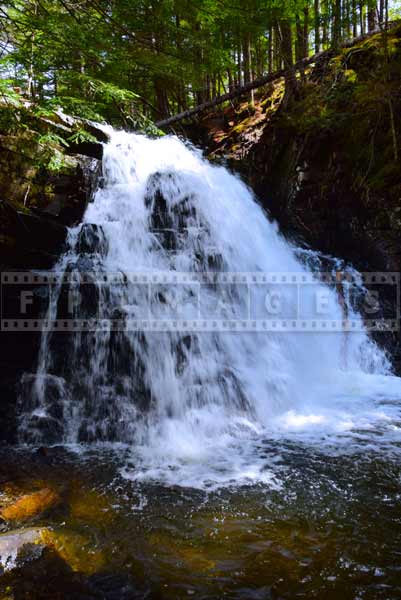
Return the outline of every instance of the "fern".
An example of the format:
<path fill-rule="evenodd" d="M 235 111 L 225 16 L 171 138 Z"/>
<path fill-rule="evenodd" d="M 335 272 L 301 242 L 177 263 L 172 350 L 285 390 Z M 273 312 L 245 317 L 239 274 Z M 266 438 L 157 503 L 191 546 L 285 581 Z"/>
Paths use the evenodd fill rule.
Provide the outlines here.
<path fill-rule="evenodd" d="M 0 102 L 11 107 L 11 106 L 15 108 L 23 107 L 23 100 L 20 95 L 12 86 L 12 80 L 6 79 L 0 79 Z"/>
<path fill-rule="evenodd" d="M 90 143 L 98 143 L 98 141 L 96 137 L 85 130 L 81 128 L 79 129 L 67 139 L 73 143 L 77 143 L 78 144 L 87 142 Z"/>
<path fill-rule="evenodd" d="M 47 132 L 46 134 L 40 135 L 38 139 L 38 143 L 43 146 L 52 145 L 56 144 L 61 146 L 68 147 L 69 145 L 67 141 L 63 138 L 57 134 L 53 132 Z"/>

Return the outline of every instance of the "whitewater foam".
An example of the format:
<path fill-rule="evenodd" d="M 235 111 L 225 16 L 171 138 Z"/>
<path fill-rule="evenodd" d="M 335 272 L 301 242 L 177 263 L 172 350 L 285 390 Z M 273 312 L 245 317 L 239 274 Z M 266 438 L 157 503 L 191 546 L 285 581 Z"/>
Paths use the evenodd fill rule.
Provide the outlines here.
<path fill-rule="evenodd" d="M 124 468 L 124 475 L 137 481 L 150 480 L 195 487 L 255 483 L 278 484 L 265 458 L 258 457 L 258 441 L 265 436 L 305 435 L 309 441 L 320 437 L 394 421 L 399 412 L 400 380 L 390 375 L 391 369 L 385 354 L 370 340 L 357 311 L 347 302 L 347 318 L 358 322 L 358 333 L 232 331 L 228 332 L 136 331 L 126 325 L 134 319 L 197 319 L 200 307 L 210 319 L 224 300 L 225 320 L 257 319 L 273 286 L 262 285 L 252 288 L 252 315 L 250 311 L 248 286 L 239 284 L 222 287 L 209 281 L 200 294 L 199 281 L 172 286 L 126 283 L 127 274 L 182 273 L 276 273 L 310 274 L 312 251 L 304 260 L 300 251 L 289 244 L 255 201 L 249 189 L 225 168 L 213 166 L 201 157 L 201 152 L 171 136 L 158 139 L 122 132 L 111 132 L 111 140 L 104 148 L 102 182 L 86 212 L 83 223 L 69 232 L 69 248 L 55 269 L 70 273 L 92 272 L 90 286 L 85 289 L 79 279 L 69 286 L 82 294 L 73 318 L 99 316 L 107 324 L 101 329 L 70 334 L 61 346 L 55 333 L 43 333 L 37 373 L 25 376 L 25 393 L 21 393 L 20 439 L 29 443 L 54 443 L 121 442 L 133 447 L 133 466 Z M 344 305 L 335 286 L 319 282 L 304 291 L 303 319 L 315 318 L 315 294 L 323 294 L 327 300 L 329 322 L 341 322 L 344 318 Z M 279 318 L 292 319 L 299 306 L 299 296 L 291 282 L 279 286 L 284 308 Z M 47 317 L 56 318 L 61 306 L 62 288 L 54 289 Z M 119 285 L 102 281 L 107 273 L 121 274 Z M 116 317 L 125 325 L 116 333 L 108 323 Z M 391 407 L 377 401 L 396 398 Z"/>

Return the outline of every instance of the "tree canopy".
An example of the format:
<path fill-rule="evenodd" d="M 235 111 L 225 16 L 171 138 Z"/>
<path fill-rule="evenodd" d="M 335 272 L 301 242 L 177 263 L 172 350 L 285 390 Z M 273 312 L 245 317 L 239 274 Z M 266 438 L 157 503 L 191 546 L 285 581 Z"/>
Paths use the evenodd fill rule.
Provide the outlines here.
<path fill-rule="evenodd" d="M 117 122 L 134 128 L 144 117 L 158 120 L 206 101 L 265 74 L 287 66 L 297 60 L 331 46 L 336 47 L 342 40 L 375 28 L 391 18 L 387 0 L 198 0 L 7 0 L 0 3 L 0 92 L 6 88 L 44 105 L 60 106 L 72 114 Z"/>

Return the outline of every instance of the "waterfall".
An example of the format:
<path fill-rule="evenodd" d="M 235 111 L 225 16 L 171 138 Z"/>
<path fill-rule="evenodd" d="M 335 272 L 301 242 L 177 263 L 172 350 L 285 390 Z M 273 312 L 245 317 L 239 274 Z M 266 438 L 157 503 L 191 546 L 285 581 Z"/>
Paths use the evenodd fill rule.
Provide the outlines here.
<path fill-rule="evenodd" d="M 218 466 L 230 447 L 239 470 L 243 469 L 247 444 L 265 432 L 303 418 L 314 424 L 333 409 L 333 403 L 350 408 L 354 402 L 357 412 L 368 395 L 382 392 L 393 378 L 385 355 L 369 338 L 358 313 L 346 299 L 340 300 L 337 285 L 312 278 L 313 252 L 308 259 L 280 235 L 276 223 L 271 223 L 244 183 L 225 168 L 209 164 L 196 149 L 171 136 L 155 139 L 123 132 L 112 132 L 110 142 L 104 146 L 103 175 L 93 201 L 89 205 L 82 224 L 69 231 L 68 248 L 54 270 L 68 276 L 69 284 L 52 286 L 47 319 L 56 319 L 71 296 L 76 298 L 71 319 L 92 320 L 97 326 L 60 333 L 43 331 L 37 371 L 23 376 L 19 404 L 19 433 L 21 442 L 37 444 L 108 442 L 127 443 L 160 477 L 166 463 L 212 460 Z M 345 301 L 348 318 L 356 323 L 357 332 L 303 330 L 299 320 L 300 293 L 303 306 L 301 318 L 310 323 L 316 316 L 316 298 L 324 294 L 327 323 L 343 321 Z M 273 300 L 278 290 L 282 301 L 276 325 L 270 320 L 263 330 L 267 297 Z M 325 269 L 336 270 L 335 262 Z M 303 280 L 314 285 L 299 285 Z"/>

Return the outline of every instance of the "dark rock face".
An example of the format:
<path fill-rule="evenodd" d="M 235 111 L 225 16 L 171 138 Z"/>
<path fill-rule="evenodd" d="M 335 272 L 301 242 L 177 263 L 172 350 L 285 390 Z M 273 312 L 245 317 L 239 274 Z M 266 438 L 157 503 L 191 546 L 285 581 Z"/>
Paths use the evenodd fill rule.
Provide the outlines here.
<path fill-rule="evenodd" d="M 234 118 L 234 127 L 222 137 L 224 141 L 212 144 L 213 157 L 226 157 L 230 165 L 244 176 L 267 211 L 277 220 L 284 231 L 312 247 L 352 261 L 360 269 L 399 271 L 401 266 L 401 173 L 398 147 L 401 134 L 401 122 L 398 115 L 401 107 L 401 27 L 397 27 L 388 36 L 387 43 L 380 34 L 316 66 L 299 90 L 299 94 L 284 107 L 279 101 L 274 111 L 268 104 L 280 96 L 280 90 L 269 91 L 267 98 L 262 97 L 255 110 L 265 114 L 265 118 L 244 118 L 244 111 Z"/>
<path fill-rule="evenodd" d="M 51 174 L 45 172 L 40 175 L 54 191 L 49 203 L 42 209 L 46 216 L 55 217 L 59 223 L 69 226 L 77 224 L 81 221 L 87 205 L 95 190 L 97 181 L 100 175 L 100 160 L 78 154 L 74 156 L 75 165 L 69 171 Z"/>
<path fill-rule="evenodd" d="M 344 151 L 346 142 L 327 132 L 316 133 L 315 139 L 308 140 L 292 131 L 279 126 L 272 135 L 268 130 L 251 152 L 248 159 L 253 168 L 247 172 L 247 179 L 264 205 L 277 220 L 285 231 L 303 240 L 312 247 L 351 260 L 359 269 L 399 271 L 401 264 L 401 218 L 400 179 L 396 185 L 391 184 L 383 190 L 367 189 L 360 180 L 360 174 L 350 169 L 349 158 Z"/>
<path fill-rule="evenodd" d="M 44 211 L 57 218 L 63 223 L 67 225 L 79 222 L 85 208 L 85 202 L 89 193 L 92 179 L 89 174 L 96 171 L 98 162 L 92 155 L 76 154 L 72 145 L 66 152 L 64 147 L 56 145 L 47 145 L 39 143 L 39 135 L 37 131 L 24 130 L 17 133 L 0 133 L 0 199 L 8 201 L 17 209 L 26 212 L 30 210 L 37 210 Z M 78 148 L 84 152 L 83 147 Z"/>
<path fill-rule="evenodd" d="M 67 232 L 66 227 L 56 219 L 52 219 L 44 213 L 28 212 L 22 212 L 17 210 L 9 203 L 2 201 L 2 218 L 1 229 L 6 232 L 7 239 L 0 248 L 1 263 L 4 268 L 22 270 L 32 268 L 50 268 L 54 263 L 63 247 Z"/>
<path fill-rule="evenodd" d="M 27 308 L 26 319 L 38 319 L 47 307 L 47 290 L 34 285 L 20 286 L 9 284 L 3 280 L 6 273 L 15 271 L 46 270 L 52 268 L 65 246 L 67 227 L 78 224 L 81 220 L 96 183 L 96 178 L 100 168 L 100 162 L 82 155 L 66 156 L 66 162 L 60 170 L 48 170 L 38 162 L 37 145 L 31 136 L 0 135 L 0 261 L 2 276 L 2 319 L 12 317 L 21 319 L 21 291 L 32 293 L 32 301 Z M 9 331 L 2 325 L 0 340 L 2 348 L 0 355 L 0 443 L 15 441 L 15 419 L 17 386 L 24 372 L 34 371 L 40 344 L 41 331 Z"/>
<path fill-rule="evenodd" d="M 76 249 L 78 253 L 82 255 L 89 254 L 89 255 L 96 254 L 103 256 L 107 253 L 108 244 L 103 230 L 99 225 L 86 223 L 83 224 L 78 237 Z"/>
<path fill-rule="evenodd" d="M 284 106 L 281 102 L 283 95 L 280 82 L 257 101 L 253 115 L 244 107 L 231 115 L 230 128 L 226 124 L 217 134 L 209 115 L 195 131 L 190 131 L 193 140 L 204 138 L 205 128 L 209 127 L 209 146 L 212 158 L 222 159 L 243 176 L 271 217 L 277 220 L 283 232 L 298 243 L 343 259 L 362 271 L 400 272 L 401 266 L 401 171 L 400 166 L 401 112 L 401 27 L 397 27 L 385 38 L 379 34 L 316 65 L 299 89 L 299 94 Z M 390 349 L 399 371 L 401 361 L 401 345 L 399 336 L 379 334 L 376 339 Z M 390 296 L 386 301 L 395 303 Z"/>
<path fill-rule="evenodd" d="M 1 248 L 2 278 L 2 319 L 13 316 L 21 320 L 21 292 L 32 294 L 34 310 L 28 310 L 26 315 L 28 319 L 38 318 L 45 309 L 46 291 L 43 298 L 43 291 L 38 286 L 14 285 L 5 281 L 8 272 L 27 271 L 32 268 L 48 269 L 53 265 L 64 245 L 66 228 L 56 222 L 30 214 L 18 213 L 9 205 L 3 205 L 3 216 L 6 212 L 7 219 L 6 225 L 8 234 L 12 238 L 12 242 Z M 24 372 L 32 370 L 38 354 L 40 342 L 40 333 L 33 331 L 8 331 L 2 322 L 0 338 L 2 349 L 0 356 L 0 442 L 15 442 L 15 417 L 17 384 Z"/>
<path fill-rule="evenodd" d="M 362 272 L 400 272 L 401 265 L 401 176 L 397 185 L 390 184 L 381 190 L 366 189 L 360 172 L 351 169 L 348 158 L 344 150 L 346 142 L 329 133 L 317 132 L 315 139 L 308 140 L 301 136 L 293 135 L 287 130 L 278 128 L 273 135 L 267 132 L 252 150 L 249 157 L 253 169 L 247 173 L 249 183 L 270 213 L 280 224 L 282 230 L 299 243 L 343 259 L 351 263 Z M 401 373 L 401 340 L 398 334 L 374 334 L 376 341 L 390 352 L 395 370 Z M 385 310 L 390 311 L 392 319 L 396 314 L 395 290 L 383 287 L 382 303 Z"/>

